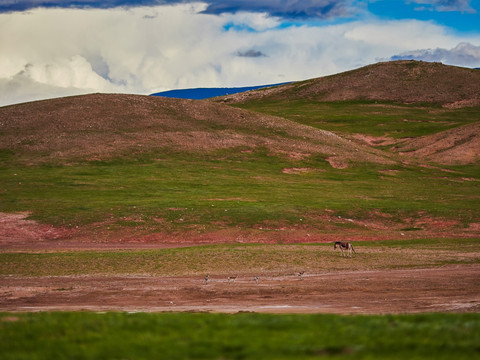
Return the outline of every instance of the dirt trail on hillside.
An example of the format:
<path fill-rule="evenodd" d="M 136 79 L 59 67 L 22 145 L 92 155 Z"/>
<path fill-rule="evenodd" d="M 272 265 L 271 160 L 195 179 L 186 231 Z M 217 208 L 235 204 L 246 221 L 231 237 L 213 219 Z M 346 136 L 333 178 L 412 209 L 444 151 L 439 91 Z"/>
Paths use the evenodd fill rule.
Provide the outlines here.
<path fill-rule="evenodd" d="M 433 312 L 480 312 L 480 265 L 451 265 L 437 268 L 334 272 L 305 274 L 301 280 L 297 275 L 285 276 L 260 276 L 257 283 L 254 279 L 255 274 L 239 274 L 235 281 L 212 274 L 207 284 L 202 277 L 103 276 L 44 277 L 38 278 L 0 277 L 0 311 L 78 311 L 82 310 L 95 311 L 159 312 L 168 311 L 185 311 L 234 313 L 244 311 L 275 313 L 320 313 L 365 314 Z"/>

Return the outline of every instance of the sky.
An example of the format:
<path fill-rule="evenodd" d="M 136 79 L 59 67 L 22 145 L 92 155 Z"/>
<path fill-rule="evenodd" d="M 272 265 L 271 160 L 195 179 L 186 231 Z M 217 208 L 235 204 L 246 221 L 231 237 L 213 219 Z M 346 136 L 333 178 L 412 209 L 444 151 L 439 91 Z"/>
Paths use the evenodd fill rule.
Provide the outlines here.
<path fill-rule="evenodd" d="M 480 0 L 205 0 L 201 1 L 179 0 L 46 0 L 0 0 L 0 106 L 41 99 L 97 92 L 147 94 L 174 89 L 205 87 L 239 87 L 303 80 L 338 73 L 381 61 L 408 59 L 435 61 L 463 67 L 480 67 Z"/>

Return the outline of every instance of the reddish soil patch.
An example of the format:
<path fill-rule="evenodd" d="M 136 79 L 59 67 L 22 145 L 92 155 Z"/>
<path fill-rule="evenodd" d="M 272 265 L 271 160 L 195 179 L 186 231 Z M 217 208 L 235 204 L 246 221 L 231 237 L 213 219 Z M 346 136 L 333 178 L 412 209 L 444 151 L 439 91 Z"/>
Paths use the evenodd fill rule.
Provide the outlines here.
<path fill-rule="evenodd" d="M 49 242 L 66 238 L 73 234 L 72 230 L 57 228 L 51 225 L 44 225 L 32 220 L 27 220 L 29 213 L 25 212 L 19 213 L 0 213 L 0 249 L 5 249 L 14 244 L 26 244 L 31 245 L 40 242 L 49 241 Z"/>
<path fill-rule="evenodd" d="M 356 133 L 358 134 L 354 134 L 350 137 L 355 140 L 373 147 L 378 146 L 384 146 L 396 144 L 400 141 L 386 136 L 373 136 L 364 134 L 360 134 Z M 404 140 L 399 140 L 402 141 Z"/>
<path fill-rule="evenodd" d="M 102 223 L 98 227 L 67 229 L 41 224 L 27 218 L 29 213 L 18 213 L 12 214 L 0 213 L 0 250 L 4 252 L 27 251 L 46 251 L 100 249 L 130 249 L 167 248 L 226 243 L 258 243 L 269 244 L 322 243 L 348 239 L 352 241 L 367 241 L 415 238 L 464 238 L 480 236 L 480 226 L 474 222 L 468 227 L 464 227 L 456 220 L 430 217 L 422 213 L 416 218 L 407 218 L 401 223 L 392 220 L 388 215 L 377 211 L 365 214 L 365 218 L 357 218 L 353 219 L 339 216 L 326 208 L 325 213 L 305 215 L 316 223 L 315 228 L 302 224 L 292 225 L 277 223 L 261 223 L 251 229 L 237 228 L 225 228 L 209 232 L 187 231 L 178 233 L 142 232 L 133 228 L 128 228 L 114 232 L 102 228 Z"/>
<path fill-rule="evenodd" d="M 242 311 L 281 313 L 331 313 L 354 314 L 438 312 L 480 312 L 480 265 L 457 265 L 429 269 L 408 269 L 381 271 L 331 272 L 311 274 L 305 274 L 302 281 L 298 276 L 260 276 L 258 283 L 254 281 L 255 274 L 240 274 L 234 282 L 224 277 L 211 276 L 207 285 L 202 277 L 91 276 L 24 278 L 9 277 L 0 278 L 0 311 L 49 311 L 53 310 L 128 311 L 199 311 L 232 313 Z"/>

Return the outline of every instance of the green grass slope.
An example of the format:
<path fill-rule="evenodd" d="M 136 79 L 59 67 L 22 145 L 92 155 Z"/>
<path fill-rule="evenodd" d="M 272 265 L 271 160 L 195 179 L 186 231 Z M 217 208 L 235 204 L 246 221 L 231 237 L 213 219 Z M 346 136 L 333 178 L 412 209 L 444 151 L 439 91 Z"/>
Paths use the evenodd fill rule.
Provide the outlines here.
<path fill-rule="evenodd" d="M 344 137 L 348 137 L 383 149 L 410 155 L 423 161 L 432 161 L 442 164 L 474 164 L 480 160 L 480 134 L 478 130 L 480 115 L 480 71 L 438 64 L 413 61 L 397 61 L 371 65 L 355 70 L 331 76 L 276 87 L 269 89 L 247 92 L 216 100 L 238 107 L 281 117 L 316 128 L 331 131 Z"/>
<path fill-rule="evenodd" d="M 241 109 L 209 101 L 194 101 L 130 95 L 107 95 L 95 94 L 16 105 L 0 108 L 0 212 L 28 212 L 30 219 L 83 232 L 100 239 L 118 238 L 121 232 L 127 238 L 157 234 L 200 237 L 210 232 L 221 232 L 216 240 L 246 238 L 269 241 L 305 240 L 312 234 L 317 239 L 326 234 L 354 234 L 364 236 L 407 233 L 416 236 L 436 234 L 474 235 L 478 233 L 480 168 L 470 162 L 440 166 L 425 160 L 397 154 L 391 147 L 400 143 L 381 146 L 358 140 L 355 134 L 366 137 L 383 134 L 418 138 L 463 124 L 475 126 L 479 108 L 446 109 L 436 105 L 412 105 L 366 102 L 312 102 L 308 100 L 257 100 L 241 105 L 258 111 Z M 414 152 L 424 145 L 399 149 L 403 153 Z"/>
<path fill-rule="evenodd" d="M 310 232 L 323 234 L 333 232 L 373 233 L 393 230 L 398 236 L 402 229 L 447 231 L 441 224 L 449 224 L 462 231 L 470 229 L 480 216 L 478 202 L 480 176 L 476 167 L 453 167 L 447 172 L 443 169 L 412 166 L 388 165 L 357 166 L 344 169 L 333 169 L 321 156 L 298 160 L 268 155 L 266 151 L 245 152 L 232 150 L 203 154 L 166 152 L 148 156 L 112 159 L 108 161 L 90 161 L 67 165 L 39 165 L 25 166 L 5 156 L 0 169 L 0 211 L 7 212 L 29 211 L 32 218 L 45 223 L 72 228 L 78 226 L 113 235 L 122 229 L 145 233 L 163 232 L 167 233 L 192 232 L 198 235 L 214 230 L 235 229 L 242 231 L 255 231 L 257 240 L 264 237 L 280 240 L 290 232 L 297 233 Z M 447 222 L 432 221 L 434 217 L 451 220 Z"/>

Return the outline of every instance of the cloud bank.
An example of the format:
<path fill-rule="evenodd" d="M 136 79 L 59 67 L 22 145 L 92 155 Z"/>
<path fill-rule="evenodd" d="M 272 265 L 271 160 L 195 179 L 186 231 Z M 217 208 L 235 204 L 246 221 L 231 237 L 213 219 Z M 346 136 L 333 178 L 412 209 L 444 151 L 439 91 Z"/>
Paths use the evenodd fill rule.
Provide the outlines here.
<path fill-rule="evenodd" d="M 226 13 L 249 12 L 255 12 L 266 13 L 270 16 L 285 18 L 318 18 L 322 19 L 329 18 L 346 16 L 352 13 L 355 0 L 291 0 L 287 1 L 271 0 L 202 0 L 206 5 L 204 13 L 217 15 Z M 24 11 L 30 9 L 41 7 L 48 8 L 90 8 L 105 9 L 119 7 L 131 8 L 135 7 L 182 4 L 200 2 L 197 0 L 106 0 L 102 1 L 94 0 L 78 0 L 74 1 L 58 0 L 0 0 L 0 12 Z"/>
<path fill-rule="evenodd" d="M 445 64 L 469 67 L 480 67 L 480 46 L 476 46 L 472 44 L 463 42 L 451 49 L 435 48 L 437 49 L 424 49 L 407 52 L 391 57 L 390 60 L 420 60 L 434 62 L 441 62 Z"/>
<path fill-rule="evenodd" d="M 37 8 L 27 12 L 0 13 L 0 105 L 53 97 L 95 92 L 109 92 L 147 94 L 171 89 L 203 87 L 231 87 L 259 85 L 306 79 L 340 72 L 388 58 L 395 54 L 406 54 L 412 49 L 427 49 L 431 48 L 452 49 L 460 43 L 480 44 L 480 35 L 459 36 L 434 23 L 413 20 L 385 21 L 374 19 L 319 26 L 297 26 L 281 27 L 278 19 L 259 12 L 244 12 L 213 15 L 208 13 L 208 3 L 183 3 L 182 4 L 145 7 L 102 9 Z"/>
<path fill-rule="evenodd" d="M 265 13 L 271 16 L 286 19 L 327 19 L 350 16 L 365 7 L 369 3 L 381 0 L 290 0 L 286 1 L 272 0 L 105 0 L 101 1 L 95 0 L 0 0 L 0 13 L 7 12 L 23 11 L 36 8 L 50 8 L 109 9 L 119 7 L 128 8 L 165 5 L 175 5 L 201 2 L 206 4 L 205 13 L 218 15 L 226 13 L 253 12 Z M 471 5 L 471 0 L 403 0 L 407 3 L 419 4 L 418 10 L 447 11 L 475 12 Z"/>

